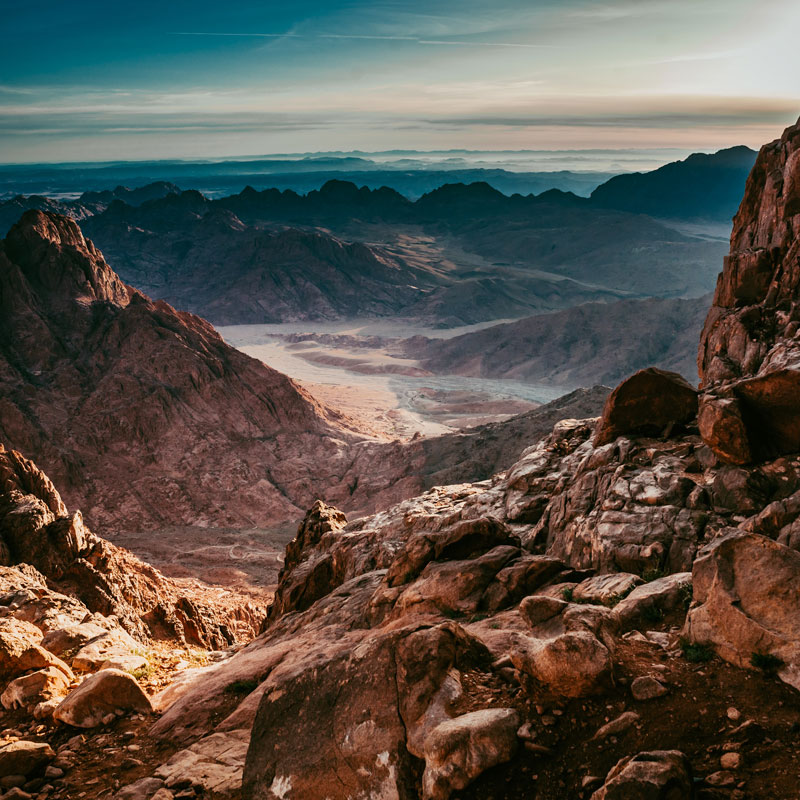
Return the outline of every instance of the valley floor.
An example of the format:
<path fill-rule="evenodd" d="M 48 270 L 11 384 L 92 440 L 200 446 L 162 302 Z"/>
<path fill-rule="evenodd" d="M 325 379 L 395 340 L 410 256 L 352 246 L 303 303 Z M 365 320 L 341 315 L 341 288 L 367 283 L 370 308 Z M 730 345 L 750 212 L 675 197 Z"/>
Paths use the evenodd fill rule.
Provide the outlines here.
<path fill-rule="evenodd" d="M 412 337 L 447 338 L 503 321 L 497 320 L 482 325 L 445 329 L 428 328 L 393 320 L 345 320 L 335 323 L 290 323 L 279 325 L 244 325 L 220 327 L 219 332 L 228 343 L 293 378 L 321 402 L 345 413 L 378 439 L 408 439 L 416 435 L 433 436 L 504 419 L 555 399 L 569 391 L 565 388 L 510 381 L 436 375 L 421 368 L 418 362 L 402 354 L 399 343 Z"/>

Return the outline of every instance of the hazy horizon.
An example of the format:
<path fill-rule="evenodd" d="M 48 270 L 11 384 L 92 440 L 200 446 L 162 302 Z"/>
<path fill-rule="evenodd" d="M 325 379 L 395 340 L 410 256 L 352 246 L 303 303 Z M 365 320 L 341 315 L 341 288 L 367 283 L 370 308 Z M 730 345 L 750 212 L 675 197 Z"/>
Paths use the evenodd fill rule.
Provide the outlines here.
<path fill-rule="evenodd" d="M 800 5 L 790 0 L 614 1 L 501 0 L 490 9 L 474 0 L 348 2 L 305 0 L 292 5 L 246 2 L 223 8 L 211 3 L 156 4 L 148 0 L 134 7 L 110 7 L 95 0 L 68 5 L 47 2 L 13 3 L 4 12 L 6 39 L 0 58 L 0 163 L 23 163 L 174 159 L 238 158 L 252 153 L 412 150 L 543 150 L 667 148 L 707 152 L 742 143 L 754 148 L 774 138 L 800 115 L 800 93 L 795 80 L 800 61 L 793 39 L 800 22 Z"/>

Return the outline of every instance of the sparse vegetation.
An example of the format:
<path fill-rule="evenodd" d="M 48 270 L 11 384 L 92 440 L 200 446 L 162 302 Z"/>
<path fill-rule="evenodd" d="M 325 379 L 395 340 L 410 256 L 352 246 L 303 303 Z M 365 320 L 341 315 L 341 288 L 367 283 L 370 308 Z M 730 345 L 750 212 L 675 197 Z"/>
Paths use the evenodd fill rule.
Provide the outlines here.
<path fill-rule="evenodd" d="M 154 672 L 154 667 L 149 663 L 131 671 L 131 673 L 137 681 L 141 681 L 146 680 L 152 676 Z"/>
<path fill-rule="evenodd" d="M 573 594 L 574 590 L 570 587 L 567 587 L 562 590 L 562 596 L 565 601 L 569 602 L 573 602 Z"/>
<path fill-rule="evenodd" d="M 646 570 L 642 573 L 642 577 L 645 582 L 651 582 L 664 577 L 667 573 L 663 568 L 659 567 L 654 567 Z"/>
<path fill-rule="evenodd" d="M 688 583 L 680 586 L 680 595 L 681 603 L 685 611 L 688 611 L 693 598 L 693 586 Z"/>
<path fill-rule="evenodd" d="M 784 664 L 783 660 L 771 653 L 754 652 L 751 657 L 751 663 L 755 668 L 759 669 L 768 674 L 772 674 L 781 668 Z"/>
<path fill-rule="evenodd" d="M 224 691 L 229 694 L 240 695 L 249 694 L 257 688 L 259 684 L 258 680 L 251 678 L 249 679 L 239 679 L 232 682 L 225 687 Z"/>
<path fill-rule="evenodd" d="M 714 656 L 714 652 L 709 646 L 697 643 L 693 643 L 686 639 L 681 639 L 680 646 L 684 657 L 688 661 L 694 663 L 702 663 L 711 660 Z"/>

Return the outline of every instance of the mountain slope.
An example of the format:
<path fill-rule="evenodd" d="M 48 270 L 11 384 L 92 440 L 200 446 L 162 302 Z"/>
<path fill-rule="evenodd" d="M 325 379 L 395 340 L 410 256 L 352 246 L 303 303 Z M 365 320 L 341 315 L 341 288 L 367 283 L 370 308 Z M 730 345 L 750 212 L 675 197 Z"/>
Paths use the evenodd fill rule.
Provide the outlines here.
<path fill-rule="evenodd" d="M 10 232 L 0 251 L 0 382 L 0 438 L 35 458 L 62 487 L 69 504 L 83 508 L 93 521 L 124 518 L 131 524 L 206 522 L 249 524 L 295 514 L 298 506 L 313 500 L 314 453 L 338 450 L 337 442 L 352 438 L 336 418 L 287 378 L 226 345 L 206 321 L 150 299 L 123 284 L 72 220 L 32 210 Z"/>
<path fill-rule="evenodd" d="M 594 383 L 614 384 L 633 371 L 651 365 L 678 372 L 694 384 L 698 381 L 695 360 L 697 335 L 702 328 L 709 300 L 708 296 L 691 300 L 669 299 L 628 300 L 605 304 L 592 303 L 546 315 L 536 316 L 447 339 L 408 340 L 405 352 L 421 361 L 422 366 L 437 374 L 454 374 L 486 378 L 502 378 L 562 386 L 576 386 Z"/>
<path fill-rule="evenodd" d="M 683 161 L 673 162 L 651 172 L 617 175 L 598 187 L 591 193 L 591 201 L 596 206 L 640 213 L 662 218 L 688 220 L 719 220 L 728 222 L 736 211 L 748 176 L 756 158 L 756 152 L 744 145 L 721 150 L 712 154 L 695 153 Z"/>

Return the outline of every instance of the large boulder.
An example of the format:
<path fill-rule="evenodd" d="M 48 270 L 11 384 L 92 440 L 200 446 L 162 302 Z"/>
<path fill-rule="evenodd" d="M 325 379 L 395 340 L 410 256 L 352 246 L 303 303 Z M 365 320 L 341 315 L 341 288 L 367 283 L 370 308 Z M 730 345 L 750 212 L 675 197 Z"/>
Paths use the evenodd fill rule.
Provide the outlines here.
<path fill-rule="evenodd" d="M 62 660 L 42 647 L 38 643 L 41 639 L 41 632 L 34 626 L 11 617 L 0 619 L 0 677 L 13 678 L 29 671 L 54 667 L 60 670 L 71 679 L 72 671 Z"/>
<path fill-rule="evenodd" d="M 70 681 L 66 674 L 59 669 L 51 666 L 19 677 L 10 682 L 0 697 L 0 702 L 5 709 L 10 710 L 18 708 L 33 708 L 39 703 L 64 697 L 68 692 Z"/>
<path fill-rule="evenodd" d="M 426 764 L 422 782 L 424 800 L 447 800 L 453 792 L 464 788 L 487 769 L 510 760 L 518 750 L 517 730 L 519 726 L 519 716 L 515 710 L 507 708 L 476 711 L 442 722 L 426 736 L 424 748 Z"/>
<path fill-rule="evenodd" d="M 754 654 L 768 655 L 778 659 L 780 678 L 800 690 L 800 553 L 761 535 L 736 532 L 712 543 L 695 562 L 692 576 L 694 601 L 687 616 L 685 632 L 691 641 L 712 646 L 720 657 L 738 666 L 749 667 Z"/>
<path fill-rule="evenodd" d="M 660 435 L 671 426 L 688 423 L 696 417 L 698 404 L 697 392 L 681 375 L 655 368 L 646 368 L 637 372 L 622 382 L 607 398 L 603 413 L 596 430 L 594 441 L 596 446 L 604 445 L 623 435 Z"/>
<path fill-rule="evenodd" d="M 133 712 L 151 713 L 153 709 L 149 699 L 133 676 L 128 673 L 113 669 L 104 669 L 86 679 L 64 699 L 54 712 L 53 716 L 56 721 L 79 728 L 92 728 L 104 723 L 107 719 Z"/>
<path fill-rule="evenodd" d="M 0 743 L 0 778 L 13 775 L 20 776 L 27 776 L 42 768 L 55 758 L 55 754 L 48 743 L 19 740 Z"/>
<path fill-rule="evenodd" d="M 515 667 L 546 686 L 555 693 L 569 697 L 580 697 L 598 693 L 609 687 L 612 676 L 613 662 L 610 650 L 592 632 L 576 630 L 548 639 L 537 639 L 529 637 L 520 637 L 510 655 Z"/>

